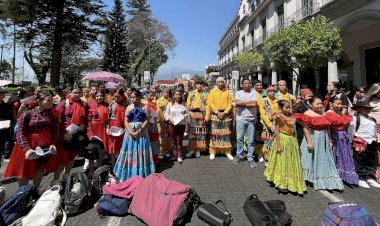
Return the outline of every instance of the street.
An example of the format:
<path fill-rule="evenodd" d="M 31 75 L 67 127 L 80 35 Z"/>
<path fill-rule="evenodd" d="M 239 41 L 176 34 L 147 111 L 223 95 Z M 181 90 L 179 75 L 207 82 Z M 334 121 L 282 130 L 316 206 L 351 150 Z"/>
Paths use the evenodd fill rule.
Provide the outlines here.
<path fill-rule="evenodd" d="M 375 219 L 378 224 L 380 221 L 380 189 L 370 188 L 371 189 L 345 187 L 344 192 L 336 192 L 330 193 L 326 191 L 316 191 L 312 188 L 308 186 L 308 193 L 301 197 L 290 194 L 285 195 L 279 194 L 275 188 L 270 187 L 263 175 L 264 167 L 264 163 L 259 163 L 259 167 L 254 169 L 250 167 L 247 161 L 235 165 L 224 157 L 218 157 L 211 162 L 206 154 L 199 159 L 185 159 L 182 165 L 175 163 L 173 166 L 166 164 L 162 172 L 168 179 L 173 179 L 183 183 L 191 185 L 197 192 L 203 202 L 216 202 L 219 198 L 223 200 L 228 210 L 232 213 L 233 219 L 232 225 L 237 225 L 242 226 L 250 224 L 242 208 L 247 197 L 252 194 L 257 194 L 261 200 L 278 199 L 283 200 L 286 204 L 287 211 L 293 216 L 293 225 L 320 225 L 324 210 L 329 202 L 341 200 L 356 202 L 364 206 Z M 66 225 L 145 225 L 134 216 L 129 216 L 121 218 L 117 217 L 106 217 L 102 219 L 91 209 L 84 213 L 74 217 L 69 218 Z M 17 183 L 15 179 L 5 180 L 2 177 L 1 182 L 6 188 L 7 198 L 16 189 Z M 194 213 L 192 220 L 188 225 L 205 225 Z M 47 189 L 52 178 L 52 174 L 44 177 L 42 188 Z M 78 171 L 82 170 L 83 159 L 78 159 L 74 171 Z M 0 171 L 2 176 L 5 167 L 3 165 Z"/>

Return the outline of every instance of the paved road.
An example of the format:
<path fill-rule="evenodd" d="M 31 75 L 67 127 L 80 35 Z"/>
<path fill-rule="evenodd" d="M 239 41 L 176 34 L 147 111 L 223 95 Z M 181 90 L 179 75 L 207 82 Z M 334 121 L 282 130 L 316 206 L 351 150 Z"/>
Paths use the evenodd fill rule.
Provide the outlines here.
<path fill-rule="evenodd" d="M 238 165 L 234 165 L 224 157 L 217 158 L 213 161 L 209 161 L 208 156 L 203 156 L 199 159 L 186 159 L 182 165 L 175 164 L 171 166 L 166 165 L 162 172 L 167 178 L 176 180 L 193 186 L 203 201 L 212 202 L 221 199 L 225 202 L 227 207 L 231 212 L 234 219 L 232 225 L 240 225 L 238 226 L 250 225 L 243 211 L 243 207 L 246 197 L 254 193 L 262 200 L 273 199 L 279 199 L 285 201 L 287 209 L 293 216 L 295 226 L 302 225 L 320 225 L 320 221 L 323 214 L 323 211 L 329 202 L 340 199 L 348 201 L 353 201 L 364 205 L 374 217 L 379 224 L 380 220 L 380 189 L 347 188 L 347 185 L 343 193 L 337 192 L 332 193 L 316 191 L 308 186 L 308 193 L 302 197 L 296 196 L 289 194 L 285 195 L 277 193 L 276 189 L 270 187 L 263 175 L 264 166 L 260 163 L 258 168 L 254 169 L 249 167 L 248 162 L 244 162 Z M 114 217 L 109 217 L 101 219 L 96 215 L 94 210 L 92 209 L 82 214 L 68 219 L 67 225 L 90 225 L 94 226 L 101 225 L 145 225 L 132 216 L 120 218 Z M 17 184 L 14 179 L 1 182 L 6 186 L 7 196 L 16 189 Z M 195 213 L 191 223 L 187 224 L 196 226 L 205 224 L 198 219 Z M 52 179 L 51 175 L 44 177 L 42 188 L 46 189 Z M 81 170 L 81 167 L 75 167 L 75 171 Z M 0 171 L 4 171 L 4 165 Z M 79 164 L 84 161 L 77 161 Z"/>

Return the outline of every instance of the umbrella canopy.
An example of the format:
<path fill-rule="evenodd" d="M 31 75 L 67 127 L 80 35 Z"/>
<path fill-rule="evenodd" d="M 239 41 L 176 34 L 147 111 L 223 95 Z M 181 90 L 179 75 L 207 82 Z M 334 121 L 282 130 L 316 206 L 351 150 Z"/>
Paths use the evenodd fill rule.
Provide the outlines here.
<path fill-rule="evenodd" d="M 86 80 L 101 81 L 116 82 L 114 83 L 120 82 L 124 82 L 124 78 L 118 74 L 113 73 L 104 71 L 100 71 L 96 72 L 92 72 L 88 73 L 85 77 L 82 78 L 82 81 Z"/>
<path fill-rule="evenodd" d="M 117 86 L 117 84 L 113 82 L 107 82 L 105 86 L 107 89 L 115 89 Z"/>
<path fill-rule="evenodd" d="M 0 80 L 0 87 L 8 85 L 12 83 L 11 81 L 5 80 Z"/>

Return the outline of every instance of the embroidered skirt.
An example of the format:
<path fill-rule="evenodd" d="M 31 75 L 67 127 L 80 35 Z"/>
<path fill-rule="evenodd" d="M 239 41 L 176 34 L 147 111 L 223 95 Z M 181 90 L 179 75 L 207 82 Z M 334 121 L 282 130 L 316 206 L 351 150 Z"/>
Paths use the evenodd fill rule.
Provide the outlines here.
<path fill-rule="evenodd" d="M 190 112 L 190 117 L 191 121 L 189 126 L 190 132 L 190 139 L 188 147 L 189 152 L 190 151 L 201 151 L 201 152 L 206 150 L 206 141 L 207 129 L 205 121 L 205 114 L 202 112 Z"/>
<path fill-rule="evenodd" d="M 211 135 L 209 147 L 209 150 L 211 154 L 221 153 L 222 154 L 230 154 L 232 148 L 230 138 L 231 132 L 232 114 L 226 115 L 223 120 L 221 120 L 217 117 L 218 116 L 213 114 L 211 117 Z"/>

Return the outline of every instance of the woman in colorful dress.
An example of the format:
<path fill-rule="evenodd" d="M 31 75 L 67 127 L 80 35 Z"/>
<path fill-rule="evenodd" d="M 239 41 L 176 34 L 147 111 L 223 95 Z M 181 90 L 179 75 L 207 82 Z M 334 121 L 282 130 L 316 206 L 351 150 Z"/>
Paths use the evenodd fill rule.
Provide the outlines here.
<path fill-rule="evenodd" d="M 333 151 L 335 163 L 339 175 L 341 180 L 349 184 L 353 184 L 357 185 L 359 181 L 358 176 L 356 172 L 351 149 L 349 136 L 347 132 L 347 128 L 352 120 L 352 118 L 348 115 L 342 115 L 342 100 L 336 96 L 332 96 L 329 100 L 330 109 L 326 113 L 326 117 L 330 123 L 331 136 L 333 143 Z"/>
<path fill-rule="evenodd" d="M 109 106 L 109 121 L 107 127 L 108 141 L 108 145 L 107 152 L 110 156 L 111 167 L 113 168 L 115 164 L 116 156 L 119 152 L 120 152 L 123 141 L 123 135 L 115 136 L 109 133 L 109 130 L 113 127 L 124 130 L 125 128 L 124 119 L 127 102 L 125 97 L 124 92 L 121 88 L 114 93 L 114 99 L 110 105 Z"/>
<path fill-rule="evenodd" d="M 155 167 L 147 128 L 148 126 L 149 114 L 149 110 L 146 105 L 142 104 L 141 101 L 142 96 L 141 92 L 137 90 L 133 90 L 130 97 L 132 104 L 128 106 L 125 112 L 125 126 L 126 130 L 120 154 L 115 164 L 114 172 L 119 181 L 124 181 L 136 175 L 144 178 L 155 172 Z"/>
<path fill-rule="evenodd" d="M 156 95 L 155 91 L 151 89 L 148 94 L 146 99 L 145 104 L 149 110 L 150 114 L 150 116 L 148 124 L 148 132 L 152 149 L 153 157 L 155 165 L 156 164 L 158 164 L 158 154 L 160 153 L 159 140 L 158 123 L 158 119 L 157 104 L 152 100 L 155 100 Z"/>
<path fill-rule="evenodd" d="M 99 139 L 103 142 L 105 148 L 109 147 L 108 146 L 108 137 L 106 131 L 106 125 L 109 119 L 108 103 L 105 102 L 105 93 L 102 91 L 98 91 L 95 96 L 96 103 L 92 104 L 90 107 L 88 124 L 87 131 L 88 140 Z M 94 168 L 94 160 L 89 160 L 89 169 L 88 176 L 92 176 Z M 99 153 L 99 157 L 97 161 L 97 167 L 101 166 L 104 156 Z"/>
<path fill-rule="evenodd" d="M 54 169 L 47 171 L 52 173 L 57 167 L 58 163 L 53 161 L 51 157 L 47 163 L 42 163 L 36 160 L 36 147 L 45 148 L 49 147 L 53 154 L 57 153 L 58 119 L 53 114 L 51 109 L 53 105 L 53 99 L 50 94 L 42 92 L 43 93 L 38 94 L 37 100 L 38 106 L 23 113 L 18 120 L 18 128 L 16 136 L 17 140 L 13 150 L 8 164 L 3 177 L 5 178 L 16 177 L 18 178 L 18 185 L 21 186 L 28 184 L 29 180 L 33 179 L 34 186 L 39 187 L 45 170 L 47 165 L 52 165 Z"/>
<path fill-rule="evenodd" d="M 314 190 L 343 190 L 344 186 L 340 178 L 334 162 L 332 151 L 332 143 L 330 137 L 330 128 L 329 130 L 330 123 L 327 119 L 323 111 L 323 104 L 320 98 L 314 97 L 310 100 L 311 108 L 303 114 L 296 114 L 297 120 L 301 121 L 304 128 L 304 137 L 300 147 L 301 153 L 301 162 L 305 180 L 313 184 Z"/>
<path fill-rule="evenodd" d="M 211 120 L 211 135 L 209 147 L 210 157 L 211 160 L 215 159 L 215 155 L 218 153 L 226 155 L 228 159 L 232 161 L 234 159 L 231 153 L 232 148 L 231 141 L 230 137 L 232 128 L 231 124 L 233 120 L 233 108 L 232 104 L 233 100 L 232 96 L 229 91 L 225 87 L 225 82 L 223 77 L 218 77 L 216 81 L 217 87 L 213 88 L 210 92 L 209 97 L 209 102 L 210 110 L 209 115 L 205 117 L 207 120 Z"/>
<path fill-rule="evenodd" d="M 64 134 L 61 136 L 60 145 L 63 151 L 59 151 L 57 157 L 60 164 L 57 170 L 54 175 L 54 179 L 58 180 L 62 171 L 64 170 L 63 180 L 66 180 L 69 176 L 76 156 L 81 155 L 83 148 L 82 146 L 75 148 L 69 150 L 64 147 L 64 141 L 70 142 L 73 138 L 73 136 L 80 136 L 77 134 L 84 134 L 81 136 L 87 136 L 85 135 L 88 117 L 88 107 L 87 103 L 81 100 L 82 94 L 82 88 L 79 86 L 72 86 L 70 94 L 70 98 L 62 101 L 58 104 L 57 109 L 59 113 L 60 125 L 60 134 Z M 71 128 L 73 124 L 78 127 L 78 131 L 73 134 L 66 129 L 70 126 Z"/>
<path fill-rule="evenodd" d="M 167 156 L 165 157 L 170 157 L 170 152 L 172 151 L 172 147 L 173 143 L 171 137 L 170 139 L 169 130 L 169 125 L 167 121 L 165 120 L 164 115 L 168 104 L 171 100 L 171 96 L 170 91 L 167 87 L 162 90 L 163 95 L 157 100 L 157 107 L 159 123 L 158 126 L 159 133 L 160 153 L 159 158 L 163 158 L 165 154 Z"/>
<path fill-rule="evenodd" d="M 186 125 L 189 121 L 189 115 L 188 111 L 184 105 L 182 104 L 183 100 L 183 94 L 181 90 L 176 90 L 174 94 L 172 102 L 168 104 L 164 117 L 165 117 L 165 120 L 169 121 L 169 132 L 170 136 L 174 143 L 173 146 L 173 152 L 172 161 L 177 160 L 181 164 L 183 160 L 182 158 L 183 154 L 183 139 L 186 127 Z"/>
<path fill-rule="evenodd" d="M 198 158 L 200 157 L 200 153 L 206 150 L 206 139 L 207 129 L 205 121 L 205 115 L 207 103 L 207 95 L 203 91 L 203 82 L 199 80 L 196 84 L 196 90 L 190 92 L 188 96 L 187 103 L 187 108 L 190 113 L 190 123 L 189 127 L 190 131 L 190 141 L 188 147 L 189 152 L 187 153 L 186 157 L 191 158 L 194 154 Z"/>
<path fill-rule="evenodd" d="M 291 192 L 297 193 L 300 195 L 307 191 L 300 162 L 299 147 L 297 139 L 295 135 L 295 126 L 296 120 L 291 111 L 291 105 L 290 101 L 280 100 L 278 104 L 280 109 L 278 113 L 273 116 L 275 123 L 275 128 L 276 134 L 272 152 L 270 156 L 269 163 L 264 173 L 268 181 L 272 182 L 280 192 L 284 193 Z"/>
<path fill-rule="evenodd" d="M 258 99 L 258 106 L 260 114 L 260 120 L 263 125 L 263 131 L 261 135 L 261 137 L 264 141 L 263 153 L 265 161 L 265 165 L 268 165 L 267 161 L 269 158 L 271 151 L 274 138 L 275 129 L 274 122 L 273 124 L 274 119 L 272 116 L 278 112 L 278 102 L 276 98 L 275 97 L 275 93 L 277 92 L 277 88 L 273 86 L 269 86 L 266 90 L 267 92 L 267 96 L 260 99 Z"/>

